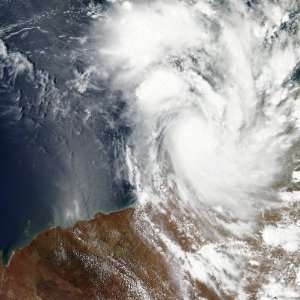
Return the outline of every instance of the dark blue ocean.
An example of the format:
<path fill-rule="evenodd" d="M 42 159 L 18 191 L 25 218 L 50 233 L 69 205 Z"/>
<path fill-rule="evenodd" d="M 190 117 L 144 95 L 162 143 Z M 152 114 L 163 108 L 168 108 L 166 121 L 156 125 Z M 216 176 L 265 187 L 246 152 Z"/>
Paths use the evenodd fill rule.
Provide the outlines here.
<path fill-rule="evenodd" d="M 95 50 L 90 42 L 89 29 L 93 21 L 92 9 L 96 9 L 98 4 L 93 1 L 29 0 L 2 1 L 0 3 L 0 190 L 0 247 L 6 262 L 13 250 L 26 244 L 40 231 L 52 226 L 69 226 L 78 220 L 92 218 L 98 211 L 107 212 L 121 209 L 130 205 L 135 201 L 134 191 L 129 183 L 123 155 L 126 142 L 131 132 L 130 126 L 126 120 L 126 106 L 121 93 L 108 91 L 105 83 L 94 77 L 87 70 L 94 64 Z M 87 75 L 89 83 L 87 87 L 77 86 L 81 81 L 83 85 Z M 102 3 L 104 8 L 109 9 L 109 5 Z"/>

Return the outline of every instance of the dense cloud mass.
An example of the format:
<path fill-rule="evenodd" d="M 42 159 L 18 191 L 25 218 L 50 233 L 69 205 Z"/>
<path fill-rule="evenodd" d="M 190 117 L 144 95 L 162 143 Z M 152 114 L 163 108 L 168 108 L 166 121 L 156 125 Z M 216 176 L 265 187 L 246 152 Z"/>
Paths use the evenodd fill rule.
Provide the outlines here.
<path fill-rule="evenodd" d="M 116 6 L 111 16 L 94 30 L 104 36 L 99 43 L 99 58 L 107 63 L 103 68 L 112 75 L 112 88 L 123 90 L 131 109 L 135 132 L 132 138 L 132 147 L 128 148 L 135 184 L 140 186 L 140 192 L 147 190 L 159 195 L 161 200 L 175 190 L 178 198 L 198 210 L 212 209 L 235 217 L 248 218 L 264 207 L 276 203 L 275 187 L 280 186 L 288 173 L 289 151 L 297 139 L 295 128 L 298 116 L 296 99 L 298 84 L 292 78 L 300 58 L 298 33 L 281 30 L 295 23 L 292 12 L 298 4 L 291 5 L 284 1 L 277 5 L 270 2 L 253 7 L 241 1 L 226 1 L 221 3 L 209 1 L 198 1 L 191 3 L 180 1 L 155 1 L 150 3 L 124 3 Z"/>

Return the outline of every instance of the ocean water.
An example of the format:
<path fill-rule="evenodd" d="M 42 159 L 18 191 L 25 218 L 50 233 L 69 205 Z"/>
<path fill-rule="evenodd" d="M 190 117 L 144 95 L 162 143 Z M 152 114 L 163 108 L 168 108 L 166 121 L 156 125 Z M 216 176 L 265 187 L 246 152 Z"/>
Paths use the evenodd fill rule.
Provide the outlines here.
<path fill-rule="evenodd" d="M 132 187 L 128 180 L 124 166 L 123 149 L 131 130 L 123 116 L 127 104 L 122 100 L 121 91 L 110 92 L 105 85 L 92 71 L 93 59 L 96 49 L 90 45 L 89 29 L 93 21 L 95 3 L 88 1 L 2 1 L 0 5 L 0 156 L 1 163 L 0 180 L 0 246 L 6 261 L 12 250 L 26 244 L 40 231 L 51 226 L 68 226 L 81 219 L 90 218 L 99 211 L 107 212 L 121 209 L 130 205 L 135 201 Z"/>

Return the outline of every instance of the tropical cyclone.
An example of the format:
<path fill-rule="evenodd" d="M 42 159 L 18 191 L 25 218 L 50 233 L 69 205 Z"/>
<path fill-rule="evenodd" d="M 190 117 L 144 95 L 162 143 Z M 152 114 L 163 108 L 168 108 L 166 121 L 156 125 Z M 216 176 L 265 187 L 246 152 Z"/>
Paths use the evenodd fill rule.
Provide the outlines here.
<path fill-rule="evenodd" d="M 16 251 L 7 268 L 1 271 L 1 298 L 6 299 L 122 299 L 262 299 L 298 300 L 300 293 L 300 214 L 299 95 L 299 1 L 206 1 L 161 1 L 145 2 L 112 1 L 111 8 L 96 19 L 89 33 L 94 38 L 85 46 L 97 50 L 93 62 L 93 67 L 82 79 L 81 94 L 92 84 L 88 79 L 92 73 L 105 88 L 107 99 L 115 99 L 111 96 L 119 95 L 127 106 L 120 118 L 132 129 L 116 153 L 125 159 L 125 166 L 117 164 L 117 171 L 128 171 L 128 178 L 135 190 L 138 201 L 135 208 L 107 215 L 99 214 L 92 220 L 80 222 L 70 229 L 53 228 L 42 233 L 26 248 Z M 106 100 L 109 107 L 113 104 Z"/>

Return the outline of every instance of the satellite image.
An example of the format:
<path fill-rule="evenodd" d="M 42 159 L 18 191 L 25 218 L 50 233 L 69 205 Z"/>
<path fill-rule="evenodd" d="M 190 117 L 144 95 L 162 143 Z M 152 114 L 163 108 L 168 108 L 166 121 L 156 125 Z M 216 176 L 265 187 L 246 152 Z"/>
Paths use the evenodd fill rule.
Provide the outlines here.
<path fill-rule="evenodd" d="M 300 0 L 0 0 L 0 300 L 293 300 L 300 300 Z"/>

